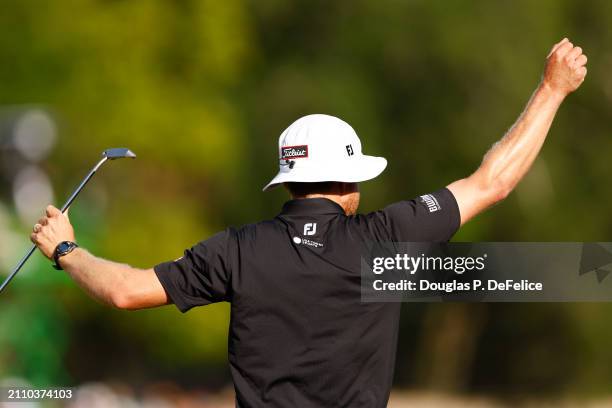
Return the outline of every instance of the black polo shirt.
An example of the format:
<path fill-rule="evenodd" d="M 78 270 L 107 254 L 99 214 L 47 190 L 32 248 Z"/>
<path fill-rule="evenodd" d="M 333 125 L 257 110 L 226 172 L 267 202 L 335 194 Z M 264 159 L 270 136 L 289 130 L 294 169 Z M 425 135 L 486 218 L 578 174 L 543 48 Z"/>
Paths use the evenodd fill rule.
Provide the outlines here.
<path fill-rule="evenodd" d="M 398 202 L 378 211 L 363 215 L 346 216 L 340 206 L 331 200 L 321 198 L 292 200 L 285 203 L 281 213 L 271 220 L 225 230 L 187 250 L 182 258 L 155 266 L 155 272 L 172 301 L 183 313 L 193 307 L 223 301 L 231 302 L 231 318 L 229 336 L 229 358 L 238 407 L 385 407 L 390 391 L 394 367 L 400 303 L 360 303 L 360 260 L 368 241 L 424 241 L 441 242 L 449 240 L 459 227 L 460 219 L 457 203 L 449 190 L 443 189 L 413 200 Z"/>

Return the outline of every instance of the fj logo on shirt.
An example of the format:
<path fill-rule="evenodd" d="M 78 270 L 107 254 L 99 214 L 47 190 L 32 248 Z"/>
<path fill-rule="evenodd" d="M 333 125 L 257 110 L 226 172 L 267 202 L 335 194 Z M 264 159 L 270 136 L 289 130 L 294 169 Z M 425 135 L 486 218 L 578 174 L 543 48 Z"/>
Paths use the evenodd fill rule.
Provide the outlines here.
<path fill-rule="evenodd" d="M 347 145 L 346 146 L 346 150 L 348 154 L 348 156 L 352 156 L 354 153 L 353 148 L 351 144 Z"/>
<path fill-rule="evenodd" d="M 285 146 L 281 148 L 281 159 L 287 159 L 308 158 L 308 145 L 298 145 L 296 146 Z"/>
<path fill-rule="evenodd" d="M 430 194 L 428 194 L 420 196 L 421 201 L 426 207 L 430 213 L 435 212 L 441 209 L 441 208 L 437 200 L 434 196 Z"/>
<path fill-rule="evenodd" d="M 316 234 L 317 227 L 317 223 L 306 223 L 304 226 L 303 235 L 307 236 L 311 236 Z"/>

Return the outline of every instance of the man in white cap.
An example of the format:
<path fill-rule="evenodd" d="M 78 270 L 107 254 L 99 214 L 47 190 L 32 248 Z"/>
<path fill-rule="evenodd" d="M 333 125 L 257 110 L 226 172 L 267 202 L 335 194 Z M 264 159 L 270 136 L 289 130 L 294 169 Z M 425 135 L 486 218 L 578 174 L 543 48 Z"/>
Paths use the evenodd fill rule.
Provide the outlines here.
<path fill-rule="evenodd" d="M 470 176 L 451 183 L 447 187 L 413 200 L 398 202 L 372 214 L 356 215 L 359 199 L 358 183 L 376 177 L 386 168 L 386 159 L 363 155 L 360 141 L 353 129 L 340 119 L 325 115 L 310 115 L 297 120 L 279 138 L 280 172 L 263 190 L 284 184 L 292 196 L 275 219 L 223 231 L 187 250 L 183 257 L 145 270 L 99 259 L 75 245 L 59 245 L 74 240 L 74 232 L 67 218 L 52 206 L 34 228 L 32 239 L 44 254 L 66 270 L 72 278 L 95 298 L 120 309 L 139 309 L 174 303 L 183 313 L 193 307 L 223 301 L 231 302 L 231 320 L 229 338 L 229 358 L 238 407 L 386 407 L 392 381 L 399 314 L 399 303 L 360 303 L 360 260 L 371 241 L 419 241 L 442 242 L 449 240 L 461 225 L 508 194 L 526 173 L 540 150 L 558 108 L 566 96 L 578 88 L 586 75 L 586 58 L 580 49 L 565 39 L 553 47 L 548 57 L 542 81 L 516 123 L 487 154 L 479 168 Z"/>

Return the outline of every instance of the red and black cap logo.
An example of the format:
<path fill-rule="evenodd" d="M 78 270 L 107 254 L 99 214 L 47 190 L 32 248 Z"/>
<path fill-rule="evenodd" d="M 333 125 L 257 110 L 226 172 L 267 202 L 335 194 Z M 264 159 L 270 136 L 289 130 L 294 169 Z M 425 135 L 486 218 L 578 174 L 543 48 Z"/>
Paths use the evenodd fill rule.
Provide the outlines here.
<path fill-rule="evenodd" d="M 281 159 L 285 159 L 290 160 L 300 158 L 308 158 L 308 145 L 298 145 L 296 146 L 285 146 L 281 147 Z"/>

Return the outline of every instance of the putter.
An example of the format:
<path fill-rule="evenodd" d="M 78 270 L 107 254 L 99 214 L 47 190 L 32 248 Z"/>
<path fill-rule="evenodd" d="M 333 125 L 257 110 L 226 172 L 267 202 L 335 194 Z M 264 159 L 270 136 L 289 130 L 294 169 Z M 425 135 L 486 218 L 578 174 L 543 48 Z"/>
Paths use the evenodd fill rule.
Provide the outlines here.
<path fill-rule="evenodd" d="M 126 148 L 111 148 L 104 151 L 102 155 L 102 159 L 96 164 L 83 180 L 61 208 L 61 212 L 64 213 L 70 206 L 79 194 L 101 166 L 108 160 L 114 160 L 124 158 L 136 158 L 136 155 L 130 150 Z M 34 244 L 0 286 L 0 294 L 20 270 L 37 248 Z"/>

